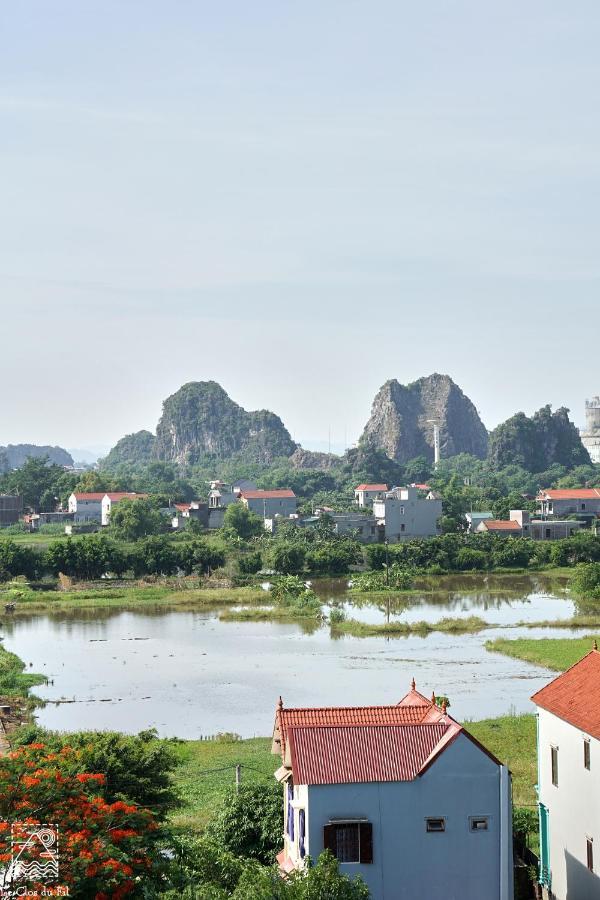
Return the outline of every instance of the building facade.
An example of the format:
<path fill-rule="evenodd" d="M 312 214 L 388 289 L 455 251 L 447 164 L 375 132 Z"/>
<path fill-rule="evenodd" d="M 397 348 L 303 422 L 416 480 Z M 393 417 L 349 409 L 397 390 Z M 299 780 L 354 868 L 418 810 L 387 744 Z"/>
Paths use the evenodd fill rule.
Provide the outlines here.
<path fill-rule="evenodd" d="M 113 509 L 121 500 L 126 499 L 132 500 L 139 499 L 145 499 L 149 495 L 145 494 L 132 492 L 113 492 L 104 494 L 101 501 L 101 524 L 107 527 L 110 523 L 111 513 Z"/>
<path fill-rule="evenodd" d="M 14 495 L 0 494 L 0 527 L 4 527 L 17 524 L 23 511 L 22 497 L 18 495 Z"/>
<path fill-rule="evenodd" d="M 557 489 L 541 491 L 538 495 L 539 513 L 545 518 L 563 518 L 567 516 L 574 515 L 582 519 L 592 519 L 600 516 L 600 488 L 570 489 Z"/>
<path fill-rule="evenodd" d="M 283 873 L 303 867 L 308 856 L 314 860 L 327 848 L 338 859 L 342 874 L 360 875 L 368 886 L 372 900 L 483 900 L 513 900 L 511 779 L 508 770 L 448 715 L 447 710 L 417 692 L 413 682 L 412 690 L 395 706 L 311 709 L 285 709 L 281 701 L 276 713 L 272 750 L 281 756 L 282 764 L 276 774 L 284 789 L 284 846 L 277 860 Z"/>
<path fill-rule="evenodd" d="M 439 520 L 442 515 L 442 501 L 432 494 L 423 497 L 417 488 L 409 487 L 405 488 L 395 488 L 391 491 L 385 493 L 384 498 L 373 501 L 373 514 L 378 522 L 384 529 L 385 539 L 395 542 L 418 537 L 430 537 L 440 534 Z"/>
<path fill-rule="evenodd" d="M 296 515 L 297 507 L 297 498 L 292 490 L 283 489 L 281 490 L 246 490 L 241 493 L 240 500 L 248 509 L 264 519 L 271 519 L 277 516 L 287 517 Z"/>
<path fill-rule="evenodd" d="M 586 426 L 584 431 L 580 432 L 581 441 L 587 450 L 593 463 L 600 464 L 600 396 L 597 396 L 586 402 Z"/>
<path fill-rule="evenodd" d="M 594 648 L 589 654 L 534 695 L 532 699 L 538 710 L 538 791 L 540 822 L 540 880 L 547 900 L 596 900 L 600 895 L 600 710 L 598 703 L 600 692 L 600 652 Z"/>
<path fill-rule="evenodd" d="M 102 501 L 105 495 L 104 492 L 73 492 L 68 499 L 68 511 L 74 514 L 74 523 L 87 523 L 94 522 L 101 523 L 102 519 Z"/>
<path fill-rule="evenodd" d="M 354 491 L 355 501 L 360 508 L 372 505 L 373 501 L 378 499 L 382 499 L 388 490 L 388 484 L 359 484 Z"/>

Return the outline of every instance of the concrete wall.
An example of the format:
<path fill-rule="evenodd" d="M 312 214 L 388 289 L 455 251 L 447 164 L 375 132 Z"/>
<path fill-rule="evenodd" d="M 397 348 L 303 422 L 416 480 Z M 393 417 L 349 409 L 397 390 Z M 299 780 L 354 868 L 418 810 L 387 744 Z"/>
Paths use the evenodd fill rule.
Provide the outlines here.
<path fill-rule="evenodd" d="M 72 494 L 68 503 L 69 512 L 74 512 L 74 519 L 75 523 L 96 522 L 100 523 L 102 520 L 102 500 L 77 500 Z"/>
<path fill-rule="evenodd" d="M 561 500 L 556 500 L 542 501 L 541 508 L 542 514 L 549 515 L 558 518 L 575 514 L 585 516 L 593 515 L 600 513 L 600 498 L 593 499 L 588 499 L 583 500 L 577 499 L 571 500 L 567 499 Z"/>
<path fill-rule="evenodd" d="M 415 489 L 404 489 L 392 495 L 388 494 L 383 500 L 376 500 L 373 504 L 373 513 L 376 518 L 385 522 L 385 538 L 393 541 L 405 540 L 414 537 L 429 537 L 439 534 L 437 523 L 442 514 L 442 500 L 421 499 Z"/>
<path fill-rule="evenodd" d="M 18 523 L 23 510 L 22 497 L 18 495 L 12 495 L 0 494 L 0 526 L 8 526 Z"/>
<path fill-rule="evenodd" d="M 337 535 L 349 535 L 354 538 L 363 543 L 376 543 L 379 539 L 379 530 L 375 517 L 356 514 L 330 514 L 334 524 Z"/>
<path fill-rule="evenodd" d="M 242 502 L 253 512 L 261 518 L 272 518 L 278 515 L 288 517 L 296 513 L 297 506 L 297 502 L 296 498 L 266 498 L 262 499 L 246 498 L 242 498 Z"/>
<path fill-rule="evenodd" d="M 403 782 L 309 786 L 307 790 L 307 852 L 314 860 L 323 850 L 323 827 L 332 819 L 367 819 L 373 825 L 373 864 L 340 864 L 341 871 L 349 875 L 360 874 L 370 888 L 372 900 L 480 900 L 512 900 L 512 828 L 510 812 L 510 781 L 506 769 L 497 765 L 461 734 L 457 739 L 419 779 Z M 470 816 L 489 816 L 489 831 L 471 833 L 468 820 Z M 426 817 L 445 817 L 447 829 L 442 833 L 426 833 Z"/>
<path fill-rule="evenodd" d="M 360 490 L 362 491 L 355 490 L 355 500 L 359 507 L 364 507 L 372 504 L 374 500 L 381 498 L 385 495 L 385 491 L 378 491 Z"/>
<path fill-rule="evenodd" d="M 552 894 L 558 900 L 598 900 L 600 895 L 600 845 L 600 741 L 590 737 L 591 766 L 589 772 L 584 766 L 583 741 L 588 735 L 548 712 L 540 709 L 538 723 L 539 801 L 549 810 L 549 832 L 550 866 Z M 551 784 L 551 746 L 558 747 L 558 788 Z M 593 837 L 595 873 L 591 873 L 587 867 L 586 837 Z"/>

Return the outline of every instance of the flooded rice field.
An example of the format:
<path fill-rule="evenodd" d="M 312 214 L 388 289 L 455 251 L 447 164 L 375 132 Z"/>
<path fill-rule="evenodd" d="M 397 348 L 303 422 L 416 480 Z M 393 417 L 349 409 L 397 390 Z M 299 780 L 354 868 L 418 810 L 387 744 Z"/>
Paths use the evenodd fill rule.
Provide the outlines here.
<path fill-rule="evenodd" d="M 536 576 L 487 576 L 442 577 L 422 585 L 424 591 L 399 598 L 353 601 L 344 580 L 324 581 L 315 586 L 326 606 L 342 606 L 350 617 L 373 623 L 395 620 L 436 622 L 440 618 L 476 615 L 497 627 L 474 634 L 431 633 L 427 636 L 357 638 L 332 634 L 329 627 L 278 622 L 220 622 L 218 610 L 192 612 L 163 609 L 136 612 L 105 609 L 34 615 L 4 622 L 5 646 L 26 661 L 29 670 L 42 673 L 50 682 L 33 690 L 48 703 L 36 713 L 42 726 L 59 729 L 111 728 L 132 732 L 154 726 L 162 736 L 193 738 L 228 731 L 247 737 L 270 733 L 275 704 L 280 693 L 286 705 L 393 704 L 407 691 L 413 675 L 424 694 L 435 692 L 450 697 L 453 715 L 461 721 L 533 710 L 528 697 L 552 676 L 548 671 L 485 650 L 485 640 L 501 636 L 560 637 L 574 633 L 565 628 L 527 628 L 517 623 L 569 619 L 574 610 L 562 581 Z"/>

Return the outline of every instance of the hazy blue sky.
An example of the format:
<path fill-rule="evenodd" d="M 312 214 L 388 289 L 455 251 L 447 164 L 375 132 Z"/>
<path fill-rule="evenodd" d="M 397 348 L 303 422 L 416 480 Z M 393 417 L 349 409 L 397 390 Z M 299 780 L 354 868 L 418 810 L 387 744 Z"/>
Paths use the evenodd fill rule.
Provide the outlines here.
<path fill-rule="evenodd" d="M 138 0 L 27 0 L 0 5 L 0 369 L 2 388 L 0 443 L 29 441 L 70 445 L 110 444 L 126 432 L 156 425 L 162 400 L 188 380 L 216 379 L 246 409 L 267 407 L 280 414 L 296 439 L 306 441 L 356 439 L 368 416 L 374 393 L 387 378 L 409 381 L 433 371 L 449 372 L 476 404 L 489 428 L 519 409 L 530 412 L 546 403 L 569 406 L 580 423 L 585 396 L 600 392 L 598 359 L 600 246 L 600 7 L 596 0 L 566 4 L 563 0 L 394 2 Z"/>

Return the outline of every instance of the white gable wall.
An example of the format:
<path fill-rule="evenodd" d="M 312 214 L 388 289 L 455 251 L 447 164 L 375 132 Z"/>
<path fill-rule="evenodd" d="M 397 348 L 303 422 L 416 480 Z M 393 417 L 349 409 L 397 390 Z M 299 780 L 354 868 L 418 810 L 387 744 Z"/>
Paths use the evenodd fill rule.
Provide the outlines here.
<path fill-rule="evenodd" d="M 323 849 L 323 827 L 332 819 L 367 819 L 373 825 L 373 864 L 341 864 L 341 870 L 348 875 L 360 874 L 369 886 L 373 900 L 414 900 L 421 897 L 433 900 L 509 900 L 513 898 L 510 805 L 510 782 L 505 768 L 497 765 L 462 733 L 420 778 L 413 781 L 309 786 L 306 811 L 307 831 L 307 852 L 315 860 Z M 426 817 L 445 817 L 447 830 L 442 833 L 427 833 L 424 826 Z M 469 830 L 469 816 L 489 816 L 489 831 L 473 833 Z"/>
<path fill-rule="evenodd" d="M 584 738 L 590 736 L 547 711 L 539 709 L 538 730 L 539 801 L 549 810 L 549 828 L 550 868 L 553 894 L 557 900 L 597 900 L 600 895 L 600 841 L 600 741 L 590 738 L 591 767 L 589 771 L 584 768 Z M 558 747 L 558 787 L 552 785 L 551 746 Z M 594 839 L 594 874 L 587 871 L 587 836 Z"/>

